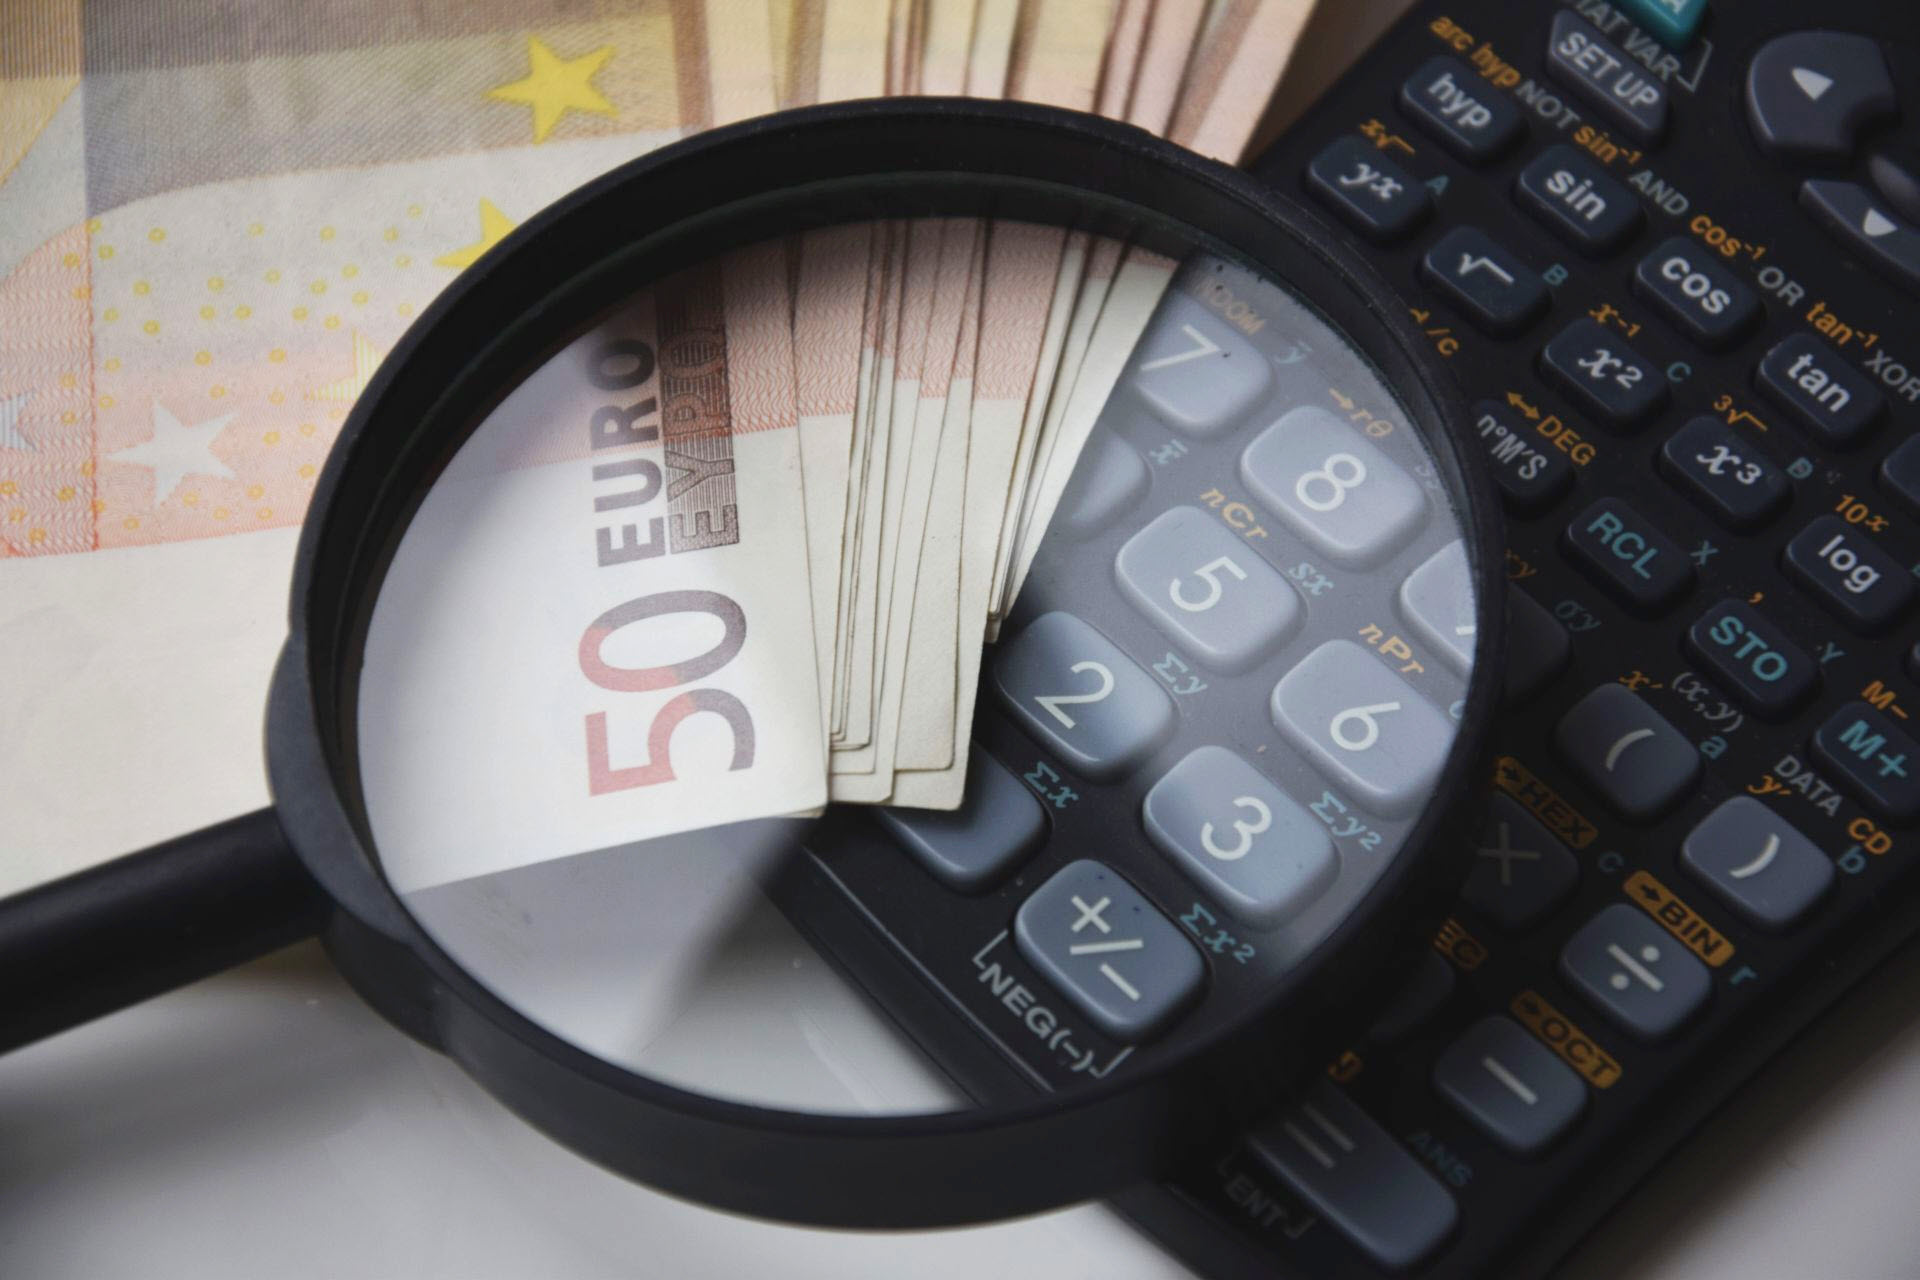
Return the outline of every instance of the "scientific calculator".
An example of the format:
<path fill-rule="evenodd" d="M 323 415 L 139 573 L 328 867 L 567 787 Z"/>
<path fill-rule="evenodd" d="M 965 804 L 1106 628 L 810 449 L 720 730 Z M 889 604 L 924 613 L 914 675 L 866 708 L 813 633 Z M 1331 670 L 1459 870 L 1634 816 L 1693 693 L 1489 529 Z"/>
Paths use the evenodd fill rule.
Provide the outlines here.
<path fill-rule="evenodd" d="M 1122 1209 L 1207 1276 L 1541 1275 L 1709 1112 L 1920 925 L 1913 857 L 1920 840 L 1920 653 L 1914 624 L 1920 512 L 1920 177 L 1920 12 L 1903 3 L 1635 0 L 1523 3 L 1421 2 L 1253 168 L 1266 181 L 1304 195 L 1372 251 L 1472 400 L 1475 433 L 1507 507 L 1512 699 L 1495 728 L 1491 798 L 1464 888 L 1397 997 L 1304 1094 L 1175 1183 L 1126 1196 Z"/>

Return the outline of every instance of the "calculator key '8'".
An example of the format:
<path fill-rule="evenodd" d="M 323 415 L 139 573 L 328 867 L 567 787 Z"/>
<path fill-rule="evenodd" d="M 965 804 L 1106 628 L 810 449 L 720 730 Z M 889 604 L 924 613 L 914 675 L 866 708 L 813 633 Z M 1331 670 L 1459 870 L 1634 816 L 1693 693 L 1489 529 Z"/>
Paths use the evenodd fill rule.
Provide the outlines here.
<path fill-rule="evenodd" d="M 1425 499 L 1419 486 L 1402 468 L 1357 431 L 1326 410 L 1311 405 L 1289 411 L 1253 441 L 1241 455 L 1241 480 L 1298 535 L 1322 554 L 1345 566 L 1362 567 L 1378 563 L 1405 544 L 1418 529 L 1425 515 Z"/>

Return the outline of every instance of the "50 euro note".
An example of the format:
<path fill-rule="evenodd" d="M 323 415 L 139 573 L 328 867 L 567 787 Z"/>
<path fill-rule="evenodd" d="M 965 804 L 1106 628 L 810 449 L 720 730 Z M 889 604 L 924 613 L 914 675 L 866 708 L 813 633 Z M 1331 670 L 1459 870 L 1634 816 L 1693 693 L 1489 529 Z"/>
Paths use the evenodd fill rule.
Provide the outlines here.
<path fill-rule="evenodd" d="M 812 649 L 811 598 L 784 249 L 776 243 L 739 251 L 661 282 L 545 363 L 488 415 L 430 489 L 399 544 L 372 611 L 360 683 L 358 739 L 369 824 L 389 877 L 403 891 L 729 822 L 815 810 L 826 802 L 825 735 Z"/>

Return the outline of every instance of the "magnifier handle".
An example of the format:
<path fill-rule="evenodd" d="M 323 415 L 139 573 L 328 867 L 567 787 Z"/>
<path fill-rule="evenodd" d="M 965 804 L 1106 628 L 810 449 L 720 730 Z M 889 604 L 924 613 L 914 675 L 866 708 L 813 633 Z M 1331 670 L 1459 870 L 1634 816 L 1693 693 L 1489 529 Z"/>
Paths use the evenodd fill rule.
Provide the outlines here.
<path fill-rule="evenodd" d="M 326 900 L 287 845 L 274 811 L 266 808 L 177 838 L 0 901 L 0 1053 L 4 1052 L 252 959 L 315 933 L 325 918 Z"/>

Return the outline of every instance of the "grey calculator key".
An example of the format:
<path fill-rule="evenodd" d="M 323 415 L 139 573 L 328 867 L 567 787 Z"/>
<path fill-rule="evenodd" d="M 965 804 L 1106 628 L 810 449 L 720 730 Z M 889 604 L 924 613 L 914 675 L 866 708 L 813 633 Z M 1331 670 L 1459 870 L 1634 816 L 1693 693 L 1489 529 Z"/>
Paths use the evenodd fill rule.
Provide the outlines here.
<path fill-rule="evenodd" d="M 1626 817 L 1644 821 L 1659 816 L 1693 789 L 1702 771 L 1698 748 L 1636 694 L 1619 684 L 1605 684 L 1593 690 L 1570 709 L 1556 728 L 1555 741 L 1560 752 L 1583 779 Z"/>
<path fill-rule="evenodd" d="M 1123 511 L 1135 505 L 1148 489 L 1149 475 L 1143 458 L 1109 429 L 1101 428 L 1095 430 L 1077 463 L 1061 502 L 1057 518 L 1061 527 L 1073 537 L 1085 537 L 1104 529 Z"/>
<path fill-rule="evenodd" d="M 1237 755 L 1221 747 L 1209 745 L 1193 750 L 1151 788 L 1143 804 L 1143 819 L 1151 841 L 1240 919 L 1270 928 L 1296 915 L 1333 885 L 1340 865 L 1330 836 L 1320 821 Z"/>
<path fill-rule="evenodd" d="M 1259 555 L 1207 513 L 1188 505 L 1166 511 L 1131 537 L 1116 556 L 1115 573 L 1123 595 L 1165 633 L 1206 666 L 1226 673 L 1244 670 L 1278 648 L 1304 617 L 1295 589 Z"/>
<path fill-rule="evenodd" d="M 1275 727 L 1326 775 L 1347 789 L 1363 807 L 1388 817 L 1405 813 L 1426 797 L 1439 777 L 1455 733 L 1447 718 L 1365 648 L 1348 640 L 1334 640 L 1317 647 L 1277 683 L 1270 704 Z"/>
<path fill-rule="evenodd" d="M 1623 1029 L 1644 1039 L 1657 1039 L 1674 1031 L 1699 1010 L 1710 996 L 1711 982 L 1707 967 L 1650 917 L 1630 904 L 1614 904 L 1603 909 L 1569 941 L 1559 957 L 1562 976 Z"/>
<path fill-rule="evenodd" d="M 1686 836 L 1681 849 L 1681 865 L 1739 915 L 1762 928 L 1782 929 L 1794 923 L 1816 904 L 1835 880 L 1834 865 L 1822 850 L 1791 824 L 1752 796 L 1737 796 L 1719 805 Z"/>
<path fill-rule="evenodd" d="M 1545 1149 L 1576 1120 L 1585 1106 L 1586 1088 L 1580 1077 L 1511 1018 L 1494 1014 L 1472 1025 L 1437 1060 L 1432 1077 L 1436 1090 L 1493 1140 L 1519 1155 L 1534 1155 Z"/>
<path fill-rule="evenodd" d="M 1041 845 L 1047 826 L 1040 800 L 1012 773 L 975 743 L 968 759 L 966 788 L 961 806 L 953 811 L 882 807 L 874 813 L 916 860 L 947 885 L 964 892 L 978 891 L 999 880 Z"/>
<path fill-rule="evenodd" d="M 1241 455 L 1240 472 L 1244 483 L 1298 535 L 1325 555 L 1345 565 L 1364 566 L 1379 562 L 1406 542 L 1421 525 L 1426 502 L 1419 486 L 1403 469 L 1352 427 L 1318 406 L 1305 406 L 1289 411 L 1253 441 Z"/>
<path fill-rule="evenodd" d="M 1506 794 L 1494 796 L 1482 827 L 1473 867 L 1461 893 L 1467 904 L 1505 930 L 1518 931 L 1538 921 L 1571 893 L 1578 881 L 1578 865 L 1572 853 L 1526 810 Z"/>
<path fill-rule="evenodd" d="M 1082 859 L 1061 869 L 1027 899 L 1016 914 L 1014 933 L 1019 952 L 1085 1016 L 1106 1034 L 1121 1041 L 1139 1041 L 1152 1035 L 1179 1014 L 1200 991 L 1205 971 L 1198 950 L 1184 934 L 1121 876 L 1097 861 Z"/>
<path fill-rule="evenodd" d="M 994 665 L 995 684 L 1001 699 L 1032 735 L 1082 775 L 1097 780 L 1114 779 L 1138 764 L 1172 732 L 1176 714 L 1169 695 L 1106 637 L 1075 616 L 1057 611 L 1043 614 L 1002 649 Z"/>
<path fill-rule="evenodd" d="M 1471 665 L 1477 637 L 1477 610 L 1472 578 L 1463 541 L 1456 540 L 1438 551 L 1409 575 L 1399 591 L 1399 608 L 1404 619 L 1420 638 L 1440 653 L 1457 671 L 1464 673 Z"/>
<path fill-rule="evenodd" d="M 1401 1270 L 1412 1266 L 1432 1252 L 1453 1230 L 1458 1218 L 1457 1207 L 1445 1188 L 1380 1126 L 1333 1085 L 1322 1079 L 1249 1137 L 1249 1150 L 1319 1215 L 1384 1270 Z"/>
<path fill-rule="evenodd" d="M 1153 320 L 1153 327 L 1135 350 L 1130 376 L 1135 390 L 1168 426 L 1187 435 L 1204 438 L 1220 435 L 1235 425 L 1263 395 L 1271 379 L 1271 370 L 1264 356 L 1227 323 L 1189 295 L 1172 294 Z"/>

